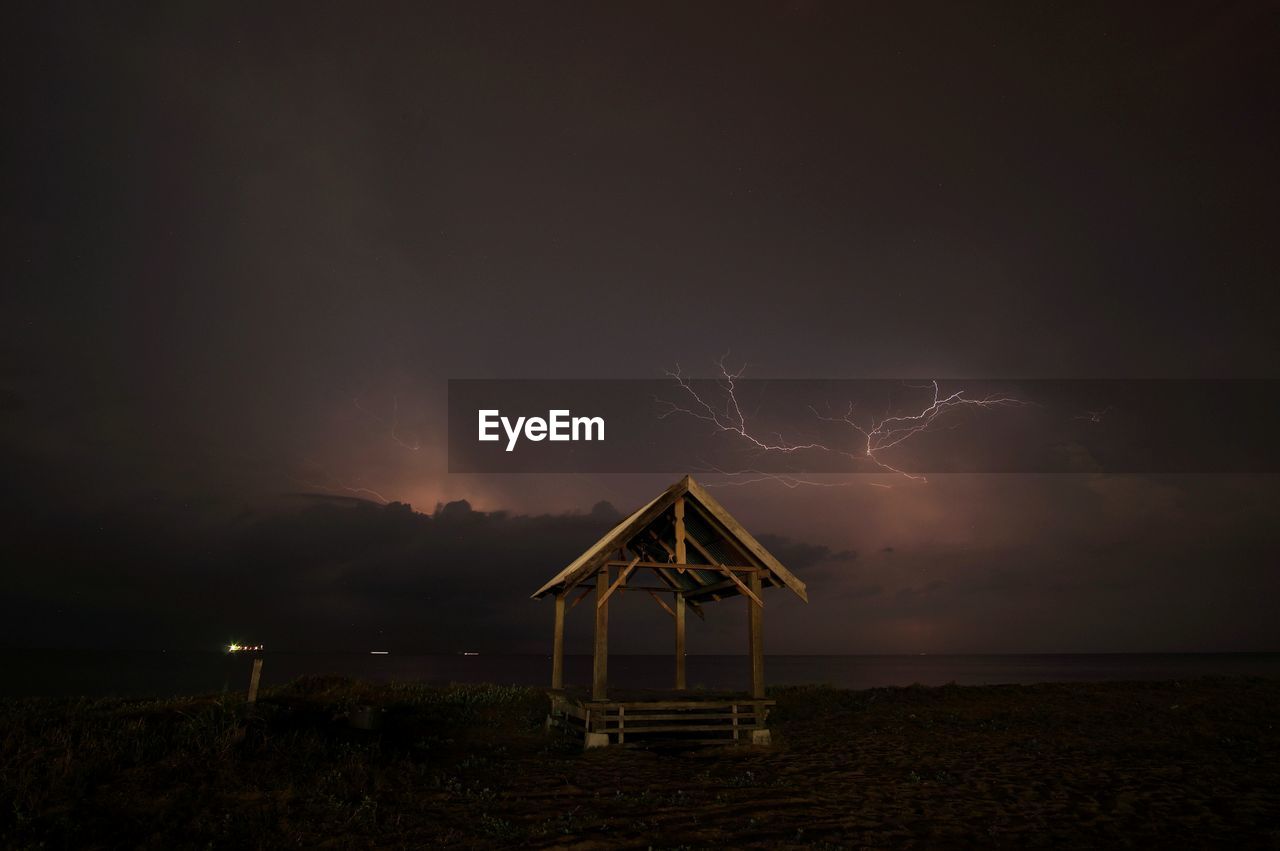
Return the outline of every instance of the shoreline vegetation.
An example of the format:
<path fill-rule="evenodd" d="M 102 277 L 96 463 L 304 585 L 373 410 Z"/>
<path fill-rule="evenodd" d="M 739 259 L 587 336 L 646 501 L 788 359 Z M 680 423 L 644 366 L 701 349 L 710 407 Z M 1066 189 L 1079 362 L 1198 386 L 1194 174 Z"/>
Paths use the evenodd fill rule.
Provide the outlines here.
<path fill-rule="evenodd" d="M 563 848 L 865 847 L 901 845 L 1192 845 L 1275 846 L 1280 843 L 1280 678 L 1201 678 L 1183 681 L 884 688 L 857 691 L 825 687 L 775 687 L 771 747 L 582 750 L 581 739 L 543 729 L 549 701 L 541 689 L 510 686 L 373 683 L 334 677 L 309 677 L 263 691 L 254 706 L 237 697 L 211 696 L 158 700 L 19 698 L 0 699 L 0 846 L 20 848 L 354 847 Z"/>

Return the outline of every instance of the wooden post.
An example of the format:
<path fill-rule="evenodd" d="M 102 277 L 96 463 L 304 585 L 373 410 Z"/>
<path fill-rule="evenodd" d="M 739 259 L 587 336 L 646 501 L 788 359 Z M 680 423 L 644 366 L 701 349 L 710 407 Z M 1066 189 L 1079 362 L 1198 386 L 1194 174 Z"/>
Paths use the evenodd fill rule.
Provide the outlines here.
<path fill-rule="evenodd" d="M 247 703 L 255 703 L 259 688 L 261 671 L 263 664 L 263 657 L 257 656 L 253 659 L 253 664 L 250 681 L 247 699 Z"/>
<path fill-rule="evenodd" d="M 551 688 L 556 689 L 563 689 L 564 626 L 566 609 L 565 602 L 565 592 L 561 591 L 555 595 L 554 629 L 553 642 L 552 677 Z"/>
<path fill-rule="evenodd" d="M 753 698 L 760 699 L 765 697 L 763 654 L 763 633 L 762 628 L 763 608 L 758 601 L 747 596 L 749 644 L 751 663 L 751 692 Z M 755 597 L 759 598 L 762 592 L 762 585 L 759 570 L 752 572 L 749 577 L 749 586 Z"/>
<path fill-rule="evenodd" d="M 676 593 L 675 598 L 675 688 L 679 690 L 686 690 L 686 671 L 685 648 L 686 601 L 683 593 Z"/>
<path fill-rule="evenodd" d="M 685 506 L 683 497 L 678 497 L 674 503 L 675 535 L 675 555 L 676 563 L 682 566 L 678 568 L 683 572 L 683 567 L 687 562 L 686 539 L 684 518 L 685 514 Z"/>
<path fill-rule="evenodd" d="M 607 659 L 608 603 L 605 599 L 609 584 L 609 571 L 607 567 L 602 567 L 596 577 L 597 605 L 595 612 L 592 700 L 607 700 Z"/>

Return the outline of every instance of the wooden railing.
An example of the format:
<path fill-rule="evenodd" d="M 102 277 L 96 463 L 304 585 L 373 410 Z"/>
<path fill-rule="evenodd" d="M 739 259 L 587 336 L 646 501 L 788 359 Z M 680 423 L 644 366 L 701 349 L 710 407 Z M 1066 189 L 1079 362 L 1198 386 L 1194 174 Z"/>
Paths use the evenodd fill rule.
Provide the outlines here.
<path fill-rule="evenodd" d="M 625 745 L 667 740 L 691 744 L 729 744 L 752 741 L 752 731 L 765 730 L 768 714 L 776 701 L 762 699 L 736 698 L 712 700 L 637 701 L 615 702 L 576 701 L 553 696 L 552 717 L 565 725 L 583 732 L 607 735 L 609 744 Z"/>

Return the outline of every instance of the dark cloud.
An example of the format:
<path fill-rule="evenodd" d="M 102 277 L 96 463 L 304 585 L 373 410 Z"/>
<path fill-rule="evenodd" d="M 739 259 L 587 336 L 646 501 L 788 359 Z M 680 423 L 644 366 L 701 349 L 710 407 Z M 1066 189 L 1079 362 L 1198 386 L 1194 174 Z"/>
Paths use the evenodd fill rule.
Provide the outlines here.
<path fill-rule="evenodd" d="M 778 558 L 780 562 L 790 569 L 801 572 L 821 562 L 828 561 L 851 561 L 857 555 L 849 550 L 834 551 L 827 546 L 805 542 L 791 540 L 779 535 L 766 533 L 756 536 L 760 543 Z"/>
<path fill-rule="evenodd" d="M 609 502 L 598 502 L 590 511 L 535 515 L 476 509 L 465 499 L 442 503 L 430 513 L 348 497 L 294 493 L 273 509 L 154 491 L 109 511 L 76 513 L 30 504 L 0 544 L 0 558 L 14 566 L 0 608 L 0 644 L 25 645 L 209 647 L 231 639 L 263 641 L 275 648 L 359 650 L 374 645 L 400 651 L 544 652 L 548 638 L 550 605 L 528 597 L 622 516 Z M 1274 562 L 1277 521 L 1265 482 L 1189 478 L 1180 481 L 1052 479 L 1033 489 L 1020 482 L 1009 493 L 979 478 L 963 489 L 942 481 L 912 496 L 914 515 L 873 502 L 866 505 L 895 523 L 925 527 L 922 542 L 903 547 L 873 547 L 880 517 L 866 509 L 849 537 L 873 544 L 866 558 L 813 541 L 816 535 L 761 533 L 757 537 L 809 585 L 808 606 L 782 591 L 769 595 L 769 641 L 772 652 L 959 652 L 1184 649 L 1188 646 L 1226 650 L 1273 645 L 1280 637 L 1267 602 L 1280 593 Z M 670 644 L 666 616 L 642 594 L 620 598 L 612 616 L 612 644 L 618 652 L 665 652 Z M 740 652 L 742 607 L 731 601 L 711 607 L 693 638 L 697 652 Z M 590 619 L 570 618 L 570 649 L 589 650 Z M 802 514 L 809 502 L 830 503 L 830 491 L 775 501 Z M 1205 512 L 1203 505 L 1230 506 L 1229 519 Z M 1003 522 L 1015 507 L 1025 519 L 1018 528 Z M 1074 520 L 1044 527 L 1040 515 Z M 1230 611 L 1230 620 L 1206 616 L 1206 611 Z M 925 501 L 932 498 L 947 509 L 941 515 Z"/>
<path fill-rule="evenodd" d="M 177 502 L 161 495 L 123 511 L 87 517 L 47 517 L 45 523 L 61 531 L 58 541 L 32 538 L 5 546 L 9 555 L 27 566 L 5 596 L 1 643 L 13 645 L 84 644 L 211 647 L 230 637 L 265 642 L 278 649 L 359 650 L 370 644 L 423 652 L 467 649 L 538 652 L 545 649 L 549 603 L 532 601 L 529 595 L 622 517 L 608 502 L 599 502 L 587 513 L 536 515 L 475 511 L 466 500 L 449 502 L 424 515 L 400 503 L 381 505 L 360 499 L 298 494 L 296 508 L 268 512 L 234 511 L 215 503 Z M 658 609 L 619 598 L 616 641 L 619 648 L 666 647 L 668 635 L 651 617 Z M 831 552 L 826 547 L 802 544 L 777 535 L 761 536 L 801 570 Z"/>

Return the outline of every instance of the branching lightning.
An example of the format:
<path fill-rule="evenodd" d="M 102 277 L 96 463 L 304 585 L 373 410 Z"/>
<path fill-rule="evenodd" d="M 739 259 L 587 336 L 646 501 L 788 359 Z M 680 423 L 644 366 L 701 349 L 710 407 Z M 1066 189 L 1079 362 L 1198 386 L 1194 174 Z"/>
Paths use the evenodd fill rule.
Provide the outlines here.
<path fill-rule="evenodd" d="M 950 411 L 963 408 L 1024 407 L 1029 403 L 1014 397 L 992 394 L 979 398 L 968 398 L 962 389 L 944 397 L 938 382 L 934 380 L 924 388 L 931 387 L 933 392 L 932 402 L 918 413 L 898 416 L 887 416 L 865 428 L 853 419 L 854 405 L 851 401 L 844 415 L 839 417 L 824 416 L 811 407 L 814 414 L 823 420 L 843 422 L 863 437 L 863 444 L 858 452 L 844 452 L 851 458 L 866 458 L 885 471 L 923 482 L 928 481 L 924 475 L 903 470 L 889 464 L 880 458 L 880 454 L 904 443 L 922 432 L 936 430 L 940 418 Z"/>
<path fill-rule="evenodd" d="M 307 460 L 308 464 L 324 478 L 321 482 L 313 479 L 304 479 L 294 476 L 289 476 L 296 484 L 306 489 L 321 492 L 329 492 L 340 491 L 353 495 L 363 497 L 371 497 L 384 504 L 389 504 L 393 501 L 375 490 L 367 487 L 361 486 L 354 482 L 347 482 L 333 476 L 318 464 L 313 461 Z"/>
<path fill-rule="evenodd" d="M 730 371 L 724 364 L 727 354 L 718 361 L 724 379 L 717 382 L 726 394 L 723 413 L 700 396 L 682 374 L 678 363 L 674 372 L 666 369 L 665 374 L 675 380 L 679 386 L 693 401 L 694 408 L 684 408 L 666 400 L 656 400 L 667 407 L 658 414 L 661 420 L 673 414 L 684 414 L 710 422 L 719 430 L 735 433 L 761 450 L 788 453 L 812 449 L 831 451 L 828 447 L 816 443 L 792 444 L 784 440 L 781 434 L 773 434 L 777 442 L 768 442 L 748 431 L 747 420 L 738 402 L 735 381 L 745 373 L 747 365 L 743 365 L 737 372 Z"/>
<path fill-rule="evenodd" d="M 846 487 L 854 483 L 850 481 L 819 481 L 783 473 L 774 473 L 753 469 L 726 470 L 718 467 L 709 465 L 700 471 L 727 477 L 717 486 L 743 486 L 765 481 L 775 482 L 791 489 L 807 486 L 832 488 L 839 487 Z M 891 488 L 891 485 L 871 482 L 871 485 L 884 488 Z"/>
<path fill-rule="evenodd" d="M 733 371 L 725 365 L 727 353 L 717 362 L 722 375 L 716 382 L 724 397 L 722 401 L 709 400 L 699 393 L 677 365 L 674 371 L 665 371 L 690 401 L 684 405 L 662 399 L 655 400 L 662 406 L 658 416 L 687 415 L 710 423 L 717 430 L 737 435 L 760 452 L 795 453 L 808 450 L 835 453 L 856 461 L 868 461 L 882 472 L 924 483 L 927 476 L 896 467 L 880 456 L 922 433 L 958 426 L 942 422 L 948 413 L 963 408 L 981 409 L 1003 407 L 1023 407 L 1031 403 L 1011 396 L 992 394 L 981 397 L 970 397 L 962 390 L 944 395 L 937 380 L 912 389 L 932 389 L 932 401 L 916 413 L 889 415 L 860 422 L 855 417 L 855 404 L 850 400 L 844 414 L 834 416 L 821 413 L 810 405 L 810 412 L 821 421 L 844 423 L 858 437 L 853 448 L 834 447 L 817 442 L 793 443 L 779 433 L 761 434 L 752 431 L 737 394 L 736 382 L 744 375 L 747 365 Z M 766 480 L 776 481 L 791 489 L 803 485 L 834 487 L 848 484 L 826 482 L 751 469 L 729 471 L 713 467 L 708 470 L 730 478 L 726 484 L 743 485 Z M 889 488 L 886 483 L 870 483 L 876 487 Z"/>
<path fill-rule="evenodd" d="M 399 433 L 399 408 L 398 395 L 392 395 L 392 410 L 389 420 L 381 416 L 362 405 L 361 397 L 357 396 L 352 401 L 353 406 L 364 415 L 374 420 L 381 425 L 389 428 L 389 434 L 392 440 L 400 446 L 411 451 L 420 451 L 420 442 L 416 437 L 412 444 L 402 439 Z"/>
<path fill-rule="evenodd" d="M 312 459 L 304 458 L 301 462 L 305 471 L 298 475 L 289 474 L 289 479 L 300 487 L 317 493 L 344 494 L 377 501 L 383 504 L 389 504 L 394 501 L 381 492 L 365 485 L 358 479 L 344 479 L 332 474 L 322 465 Z M 351 399 L 351 405 L 358 413 L 362 422 L 367 420 L 377 425 L 377 429 L 371 429 L 380 438 L 388 437 L 396 445 L 413 453 L 421 450 L 421 441 L 415 436 L 411 442 L 405 436 L 401 421 L 401 408 L 398 394 L 392 394 L 389 414 L 384 414 L 370 408 L 363 402 L 366 394 L 362 392 Z"/>

